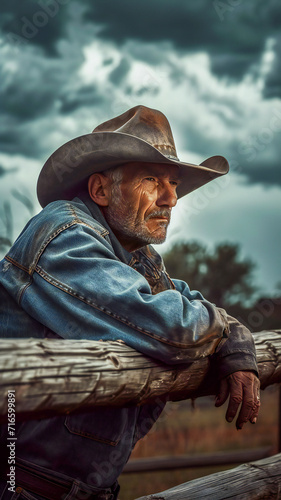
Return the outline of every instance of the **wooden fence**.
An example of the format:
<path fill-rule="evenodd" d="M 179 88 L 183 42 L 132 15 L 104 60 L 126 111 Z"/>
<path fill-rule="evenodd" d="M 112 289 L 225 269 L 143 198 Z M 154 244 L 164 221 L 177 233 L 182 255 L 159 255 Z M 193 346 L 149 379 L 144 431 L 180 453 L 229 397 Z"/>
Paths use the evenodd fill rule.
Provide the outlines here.
<path fill-rule="evenodd" d="M 210 363 L 207 356 L 186 365 L 168 366 L 146 357 L 120 342 L 103 342 L 79 340 L 41 339 L 18 339 L 14 340 L 0 339 L 0 414 L 3 423 L 7 410 L 7 390 L 16 390 L 17 419 L 35 418 L 90 409 L 96 406 L 121 406 L 133 404 L 141 404 L 161 398 L 173 401 L 203 396 L 216 393 L 217 385 L 215 378 L 209 375 Z M 281 383 L 281 330 L 272 332 L 265 331 L 254 334 L 260 379 L 262 389 L 273 383 Z"/>
<path fill-rule="evenodd" d="M 141 497 L 135 500 L 202 500 L 202 499 L 215 500 L 280 500 L 281 496 L 281 453 L 263 460 L 251 463 L 243 464 L 236 468 L 206 476 L 180 485 L 165 491 L 146 496 Z"/>
<path fill-rule="evenodd" d="M 210 376 L 210 362 L 208 357 L 198 359 L 188 365 L 168 366 L 146 357 L 120 342 L 100 342 L 80 340 L 0 339 L 0 422 L 5 422 L 7 418 L 7 393 L 12 390 L 16 392 L 16 403 L 17 419 L 40 418 L 63 413 L 89 410 L 96 406 L 122 406 L 132 404 L 142 404 L 152 401 L 165 399 L 173 401 L 215 394 L 217 387 L 216 379 Z M 281 454 L 258 462 L 250 463 L 234 469 L 195 480 L 163 492 L 145 497 L 137 500 L 180 500 L 189 498 L 193 500 L 205 498 L 212 500 L 226 499 L 256 500 L 281 498 Z M 254 333 L 260 379 L 262 389 L 272 384 L 281 383 L 281 330 Z M 271 451 L 256 450 L 256 459 Z M 193 463 L 206 460 L 211 458 L 190 457 Z M 177 466 L 187 466 L 183 462 L 188 457 L 183 457 Z M 237 461 L 253 458 L 241 455 Z M 168 469 L 171 465 L 162 463 L 160 467 Z M 218 464 L 221 459 L 226 464 L 225 458 L 217 456 Z M 132 467 L 128 463 L 127 472 Z"/>

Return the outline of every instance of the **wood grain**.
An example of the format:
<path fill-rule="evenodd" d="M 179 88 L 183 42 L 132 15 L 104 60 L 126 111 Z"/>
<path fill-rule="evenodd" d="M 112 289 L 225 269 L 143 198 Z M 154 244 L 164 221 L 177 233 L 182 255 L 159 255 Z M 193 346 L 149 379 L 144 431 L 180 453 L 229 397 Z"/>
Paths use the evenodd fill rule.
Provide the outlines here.
<path fill-rule="evenodd" d="M 6 421 L 8 390 L 16 390 L 16 413 L 18 419 L 36 418 L 74 411 L 88 410 L 95 406 L 121 406 L 135 404 L 139 405 L 160 398 L 175 400 L 199 397 L 208 394 L 215 394 L 216 386 L 215 377 L 210 372 L 209 357 L 198 359 L 187 365 L 168 366 L 144 356 L 121 342 L 104 342 L 80 340 L 38 339 L 0 339 L 0 414 L 2 422 Z M 272 384 L 281 382 L 281 330 L 276 331 L 265 331 L 254 334 L 262 389 Z"/>
<path fill-rule="evenodd" d="M 281 453 L 268 458 L 254 462 L 247 463 L 226 471 L 220 472 L 194 480 L 188 482 L 159 493 L 141 497 L 135 500 L 203 500 L 201 499 L 216 500 L 276 500 L 281 498 Z"/>

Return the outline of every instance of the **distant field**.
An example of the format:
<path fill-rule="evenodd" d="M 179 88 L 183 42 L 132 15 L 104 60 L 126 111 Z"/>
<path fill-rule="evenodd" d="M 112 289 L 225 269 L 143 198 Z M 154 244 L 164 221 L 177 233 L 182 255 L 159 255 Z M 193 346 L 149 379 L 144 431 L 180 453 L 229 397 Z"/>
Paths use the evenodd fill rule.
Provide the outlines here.
<path fill-rule="evenodd" d="M 266 446 L 274 446 L 277 453 L 278 425 L 278 387 L 272 386 L 263 391 L 261 395 L 262 406 L 259 419 L 256 425 L 247 424 L 242 430 L 237 431 L 234 424 L 227 423 L 224 418 L 226 405 L 221 408 L 214 408 L 214 398 L 202 398 L 195 401 L 193 409 L 190 400 L 177 403 L 169 403 L 156 424 L 149 434 L 136 445 L 132 458 L 159 456 L 169 456 L 185 454 L 206 453 L 221 451 L 255 448 Z M 121 490 L 120 495 L 120 500 L 132 500 L 142 495 L 155 493 L 190 480 L 199 477 L 232 467 L 230 464 L 223 467 L 214 467 L 136 474 L 123 474 L 120 479 Z"/>

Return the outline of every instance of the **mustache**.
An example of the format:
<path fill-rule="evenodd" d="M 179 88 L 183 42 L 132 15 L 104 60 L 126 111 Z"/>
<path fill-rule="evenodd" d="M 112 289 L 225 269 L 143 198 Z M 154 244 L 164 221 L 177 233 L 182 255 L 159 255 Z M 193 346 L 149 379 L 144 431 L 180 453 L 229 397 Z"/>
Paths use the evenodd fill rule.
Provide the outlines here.
<path fill-rule="evenodd" d="M 171 210 L 167 209 L 159 209 L 151 212 L 145 219 L 146 220 L 148 220 L 152 218 L 163 217 L 167 218 L 168 220 L 168 222 L 170 222 L 171 214 Z"/>

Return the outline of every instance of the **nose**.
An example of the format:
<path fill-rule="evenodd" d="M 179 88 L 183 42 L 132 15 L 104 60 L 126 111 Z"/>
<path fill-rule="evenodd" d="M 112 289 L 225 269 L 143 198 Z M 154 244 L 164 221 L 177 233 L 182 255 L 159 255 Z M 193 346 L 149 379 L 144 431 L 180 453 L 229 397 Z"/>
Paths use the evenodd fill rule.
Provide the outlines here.
<path fill-rule="evenodd" d="M 156 201 L 157 206 L 166 206 L 170 208 L 172 208 L 176 205 L 177 201 L 176 187 L 175 186 L 170 184 L 170 182 L 160 188 L 159 187 L 157 203 Z"/>

